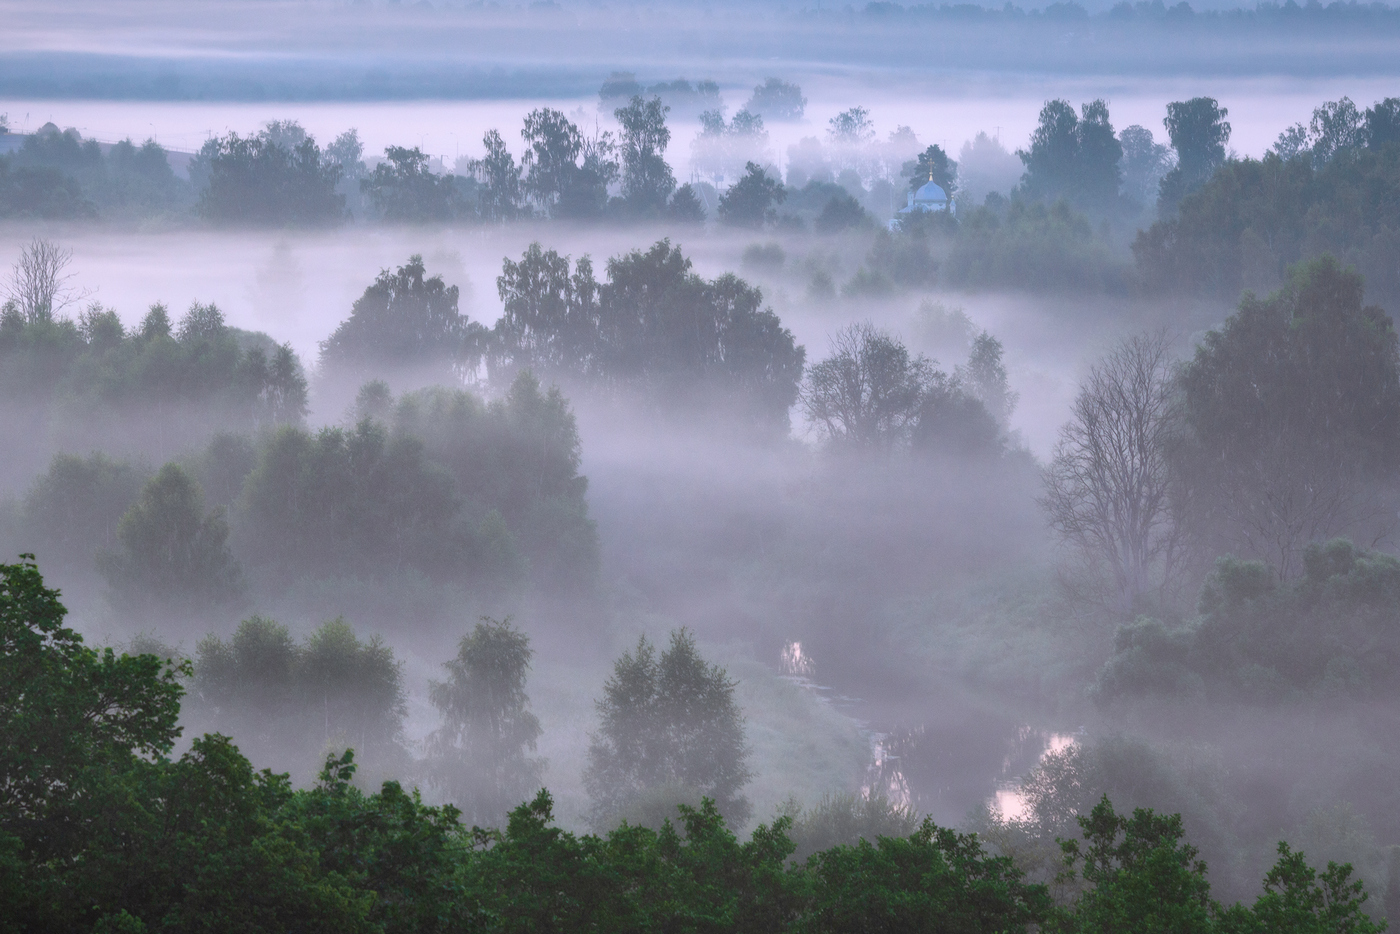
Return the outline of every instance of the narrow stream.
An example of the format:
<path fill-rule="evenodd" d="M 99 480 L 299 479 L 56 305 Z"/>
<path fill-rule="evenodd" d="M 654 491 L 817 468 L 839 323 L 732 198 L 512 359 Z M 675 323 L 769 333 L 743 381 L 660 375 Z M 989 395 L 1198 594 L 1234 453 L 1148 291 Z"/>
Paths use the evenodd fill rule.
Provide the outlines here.
<path fill-rule="evenodd" d="M 1048 755 L 1062 752 L 1078 742 L 1076 733 L 1036 724 L 950 685 L 932 685 L 926 694 L 896 703 L 869 700 L 845 695 L 817 680 L 816 662 L 796 641 L 787 643 L 780 655 L 779 670 L 784 677 L 814 692 L 862 725 L 870 743 L 870 761 L 861 791 L 884 795 L 892 802 L 931 816 L 942 825 L 960 826 L 973 811 L 986 807 L 999 811 L 1004 818 L 1024 817 L 1027 805 L 1020 791 L 1020 780 Z"/>

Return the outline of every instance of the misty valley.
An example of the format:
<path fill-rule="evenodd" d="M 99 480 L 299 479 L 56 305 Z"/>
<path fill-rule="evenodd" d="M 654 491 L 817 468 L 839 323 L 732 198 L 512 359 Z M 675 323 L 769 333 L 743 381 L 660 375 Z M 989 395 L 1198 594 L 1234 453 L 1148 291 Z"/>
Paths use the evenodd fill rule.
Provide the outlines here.
<path fill-rule="evenodd" d="M 1400 174 L 1400 97 L 1371 90 L 1393 80 L 1395 9 L 1378 3 L 1191 10 L 1191 6 L 904 7 L 708 10 L 384 3 L 267 5 L 269 25 L 234 22 L 242 2 L 166 10 L 162 40 L 150 12 L 92 11 L 69 52 L 0 49 L 0 314 L 0 931 L 197 931 L 1379 932 L 1400 915 Z M 1036 88 L 1026 132 L 938 125 L 934 51 L 947 69 L 1071 77 L 1083 96 Z M 66 123 L 65 106 L 124 120 L 151 100 L 233 116 L 198 145 L 164 147 L 143 117 L 111 141 Z M 453 158 L 393 115 L 421 98 L 462 105 Z M 1289 72 L 1312 101 L 1290 126 L 1262 84 L 1239 104 L 1209 85 Z M 85 52 L 102 25 L 191 51 L 188 63 Z M 383 105 L 360 129 L 296 117 L 324 100 Z M 1112 75 L 1150 81 L 1171 76 L 1159 105 L 1118 105 Z M 507 60 L 532 35 L 544 50 L 495 72 L 439 46 L 451 40 Z M 16 2 L 16 36 L 47 36 L 48 12 Z M 1203 65 L 1195 44 L 1240 52 L 1235 70 Z M 1136 71 L 1116 46 L 1161 40 Z M 573 28 L 599 45 L 550 60 Z M 714 48 L 664 58 L 679 31 Z M 351 80 L 356 48 L 386 70 Z M 234 52 L 205 60 L 204 27 Z M 985 62 L 956 45 L 982 37 Z"/>

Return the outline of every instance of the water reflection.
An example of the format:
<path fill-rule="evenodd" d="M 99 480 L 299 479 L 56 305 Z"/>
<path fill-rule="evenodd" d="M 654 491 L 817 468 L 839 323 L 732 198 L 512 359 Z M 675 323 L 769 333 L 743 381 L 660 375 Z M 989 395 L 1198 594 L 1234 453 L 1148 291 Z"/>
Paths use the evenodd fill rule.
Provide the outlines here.
<path fill-rule="evenodd" d="M 1021 789 L 1021 783 L 1026 774 L 1020 773 L 1009 779 L 999 779 L 994 793 L 988 802 L 988 806 L 1007 820 L 1021 820 L 1029 817 L 1030 803 Z M 1042 748 L 1035 764 L 1045 761 L 1047 757 L 1065 752 L 1077 743 L 1075 734 L 1057 733 L 1042 733 L 1031 731 L 1041 742 Z M 1030 731 L 1028 726 L 1025 730 Z"/>
<path fill-rule="evenodd" d="M 810 655 L 804 653 L 802 643 L 798 641 L 790 641 L 785 646 L 780 655 L 779 667 L 780 673 L 787 676 L 808 679 L 812 678 L 815 674 L 815 665 Z"/>
<path fill-rule="evenodd" d="M 971 811 L 984 806 L 998 810 L 1006 818 L 1024 817 L 1027 804 L 1020 792 L 1020 780 L 1049 755 L 1063 752 L 1076 743 L 1076 734 L 1029 723 L 1021 715 L 985 704 L 958 691 L 939 685 L 931 686 L 923 697 L 894 709 L 869 700 L 844 696 L 814 681 L 816 662 L 799 641 L 788 641 L 779 653 L 778 668 L 783 675 L 818 693 L 864 724 L 870 744 L 869 764 L 860 790 L 865 794 L 881 795 L 897 806 L 910 807 L 944 825 L 961 825 Z"/>

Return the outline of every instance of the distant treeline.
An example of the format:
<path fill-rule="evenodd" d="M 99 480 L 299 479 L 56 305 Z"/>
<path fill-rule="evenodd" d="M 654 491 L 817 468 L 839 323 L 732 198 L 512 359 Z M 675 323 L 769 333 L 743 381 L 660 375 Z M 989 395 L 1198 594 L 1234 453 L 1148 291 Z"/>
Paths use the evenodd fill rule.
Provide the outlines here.
<path fill-rule="evenodd" d="M 1400 146 L 1400 98 L 1388 98 L 1363 109 L 1346 98 L 1318 106 L 1310 122 L 1286 129 L 1263 160 L 1229 158 L 1229 111 L 1207 96 L 1168 104 L 1163 142 L 1144 126 L 1115 129 L 1105 102 L 1047 101 L 1028 146 L 1013 155 L 984 133 L 964 145 L 957 161 L 938 146 L 921 147 L 913 130 L 902 126 L 880 141 L 865 107 L 853 107 L 830 120 L 823 140 L 811 136 L 788 148 L 786 181 L 772 164 L 765 122 L 798 119 L 806 103 L 800 88 L 774 77 L 757 86 L 743 109 L 726 120 L 711 82 L 672 81 L 646 86 L 622 71 L 605 81 L 599 96 L 614 112 L 620 130 L 587 133 L 561 112 L 544 107 L 525 115 L 520 159 L 495 129 L 484 135 L 482 158 L 462 158 L 450 169 L 416 148 L 389 146 L 382 159 L 367 161 L 356 131 L 345 132 L 323 148 L 295 122 L 273 122 L 253 136 L 210 139 L 190 163 L 188 182 L 175 176 L 158 144 L 125 142 L 106 148 L 49 124 L 0 161 L 0 216 L 46 218 L 197 217 L 215 225 L 324 227 L 358 219 L 407 224 L 480 224 L 531 218 L 614 224 L 646 221 L 694 231 L 707 221 L 742 230 L 866 239 L 868 258 L 840 288 L 825 267 L 812 271 L 808 291 L 812 299 L 934 286 L 1151 294 L 1184 290 L 1233 299 L 1242 288 L 1276 288 L 1291 264 L 1328 252 L 1361 266 L 1374 296 L 1392 305 L 1400 293 L 1390 256 L 1400 224 L 1396 149 Z M 703 129 L 692 145 L 692 161 L 704 178 L 681 185 L 665 155 L 671 139 L 666 100 L 699 112 Z M 911 193 L 930 181 L 943 190 L 949 211 L 923 214 L 900 209 Z M 1124 247 L 1140 227 L 1130 260 Z"/>

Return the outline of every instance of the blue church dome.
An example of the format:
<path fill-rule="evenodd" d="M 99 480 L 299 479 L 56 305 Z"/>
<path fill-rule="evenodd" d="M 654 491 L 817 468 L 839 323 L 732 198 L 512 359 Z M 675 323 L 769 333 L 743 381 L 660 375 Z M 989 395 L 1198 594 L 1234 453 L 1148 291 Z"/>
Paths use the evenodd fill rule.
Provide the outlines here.
<path fill-rule="evenodd" d="M 946 204 L 948 197 L 944 189 L 933 181 L 929 181 L 918 189 L 914 197 L 915 203 L 926 202 L 932 202 Z"/>

